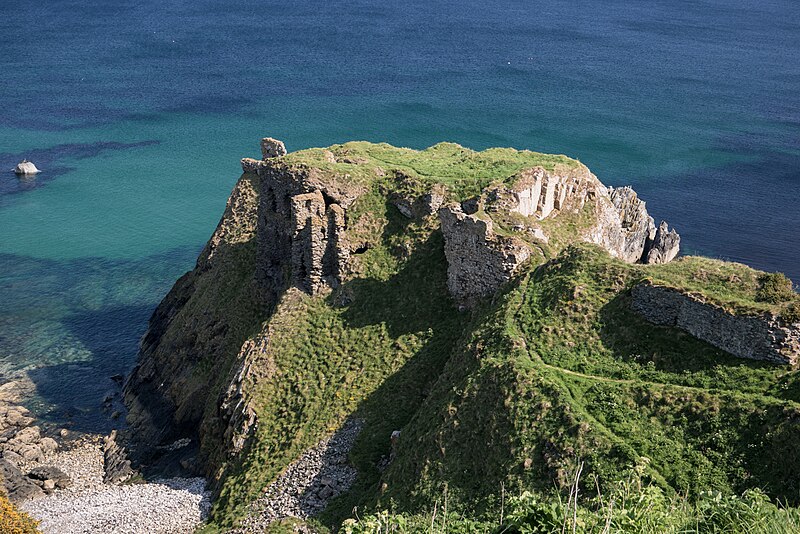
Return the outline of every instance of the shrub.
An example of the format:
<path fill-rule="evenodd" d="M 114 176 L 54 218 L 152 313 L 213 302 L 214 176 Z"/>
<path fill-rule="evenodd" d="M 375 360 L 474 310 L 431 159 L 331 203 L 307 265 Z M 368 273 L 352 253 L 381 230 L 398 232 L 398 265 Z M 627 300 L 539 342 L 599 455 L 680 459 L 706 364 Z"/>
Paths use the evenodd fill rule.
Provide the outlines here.
<path fill-rule="evenodd" d="M 560 499 L 544 499 L 529 492 L 525 492 L 520 496 L 510 500 L 511 511 L 508 516 L 505 527 L 508 532 L 522 534 L 534 534 L 556 532 L 561 532 L 569 515 L 569 511 Z"/>
<path fill-rule="evenodd" d="M 796 299 L 785 307 L 782 312 L 781 315 L 785 322 L 790 323 L 796 323 L 800 322 L 800 299 Z"/>
<path fill-rule="evenodd" d="M 759 278 L 760 287 L 757 291 L 756 297 L 759 301 L 777 304 L 794 298 L 796 294 L 793 289 L 792 282 L 784 273 L 766 273 Z"/>
<path fill-rule="evenodd" d="M 34 534 L 39 533 L 38 526 L 39 522 L 35 520 L 25 513 L 18 510 L 7 498 L 4 494 L 0 492 L 0 532 L 7 534 Z"/>

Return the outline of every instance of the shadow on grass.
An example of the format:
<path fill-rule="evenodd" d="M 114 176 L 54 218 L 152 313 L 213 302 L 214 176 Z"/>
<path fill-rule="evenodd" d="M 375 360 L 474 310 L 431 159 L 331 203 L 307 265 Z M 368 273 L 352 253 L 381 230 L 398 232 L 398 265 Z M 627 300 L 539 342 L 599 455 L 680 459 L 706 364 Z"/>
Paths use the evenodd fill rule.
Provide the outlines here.
<path fill-rule="evenodd" d="M 783 368 L 767 362 L 737 358 L 705 342 L 678 328 L 653 325 L 631 310 L 631 293 L 624 290 L 606 304 L 599 311 L 599 335 L 604 346 L 610 350 L 614 358 L 629 365 L 635 375 L 648 380 L 710 388 L 733 389 L 740 391 L 749 390 L 755 393 L 763 393 L 776 376 L 784 372 Z"/>

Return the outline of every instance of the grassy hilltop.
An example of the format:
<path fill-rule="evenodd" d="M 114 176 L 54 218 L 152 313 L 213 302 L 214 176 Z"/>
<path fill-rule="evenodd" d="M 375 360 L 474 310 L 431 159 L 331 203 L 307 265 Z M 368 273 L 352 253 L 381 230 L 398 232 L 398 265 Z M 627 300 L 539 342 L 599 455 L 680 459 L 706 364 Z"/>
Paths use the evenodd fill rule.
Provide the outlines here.
<path fill-rule="evenodd" d="M 216 458 L 221 476 L 209 531 L 233 526 L 251 501 L 296 458 L 351 417 L 363 419 L 363 428 L 349 457 L 359 473 L 355 484 L 314 521 L 315 528 L 337 528 L 344 520 L 347 531 L 487 531 L 503 524 L 520 532 L 603 531 L 623 532 L 735 531 L 748 521 L 767 532 L 783 524 L 790 531 L 800 525 L 798 512 L 775 504 L 800 505 L 800 377 L 790 367 L 737 359 L 676 329 L 651 325 L 629 310 L 630 288 L 644 279 L 698 293 L 736 313 L 775 312 L 792 319 L 799 299 L 784 279 L 736 264 L 692 256 L 653 266 L 625 264 L 594 245 L 564 242 L 544 264 L 531 263 L 498 294 L 471 311 L 460 311 L 448 294 L 443 239 L 436 217 L 408 219 L 389 200 L 396 192 L 424 191 L 436 182 L 447 185 L 451 198 L 463 200 L 529 166 L 581 166 L 570 158 L 504 149 L 473 152 L 453 144 L 440 144 L 421 152 L 360 142 L 292 153 L 280 159 L 288 167 L 307 168 L 364 186 L 366 191 L 348 211 L 348 224 L 371 246 L 354 260 L 353 275 L 335 291 L 315 297 L 290 288 L 272 309 L 262 309 L 254 298 L 255 236 L 243 231 L 236 246 L 218 250 L 215 266 L 191 273 L 180 283 L 191 286 L 165 334 L 177 346 L 186 346 L 186 331 L 198 330 L 192 339 L 211 335 L 197 326 L 199 316 L 210 313 L 229 326 L 220 343 L 204 341 L 212 350 L 198 351 L 188 383 L 205 384 L 205 397 L 198 393 L 200 410 L 210 413 L 240 347 L 249 339 L 266 340 L 257 363 L 263 369 L 243 385 L 256 410 L 258 424 L 248 445 L 236 459 Z M 394 451 L 388 437 L 397 429 L 402 433 Z M 257 186 L 259 176 L 246 174 L 241 179 Z M 276 530 L 293 528 L 291 522 L 275 526 Z M 204 428 L 220 424 L 206 417 Z"/>

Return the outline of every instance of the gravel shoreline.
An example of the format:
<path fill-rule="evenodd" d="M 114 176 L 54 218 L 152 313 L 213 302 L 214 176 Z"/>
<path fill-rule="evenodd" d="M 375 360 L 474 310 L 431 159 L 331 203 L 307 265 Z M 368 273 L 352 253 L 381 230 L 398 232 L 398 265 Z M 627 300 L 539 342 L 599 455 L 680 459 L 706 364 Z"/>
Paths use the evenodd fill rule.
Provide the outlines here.
<path fill-rule="evenodd" d="M 95 439 L 81 442 L 71 449 L 57 453 L 36 465 L 54 466 L 65 472 L 71 479 L 71 485 L 45 496 L 24 501 L 18 507 L 42 522 L 40 528 L 44 534 L 103 533 L 137 534 L 154 533 L 164 534 L 191 532 L 200 525 L 207 515 L 210 507 L 209 494 L 206 490 L 205 480 L 201 478 L 177 478 L 122 485 L 103 484 L 104 471 L 102 443 Z"/>

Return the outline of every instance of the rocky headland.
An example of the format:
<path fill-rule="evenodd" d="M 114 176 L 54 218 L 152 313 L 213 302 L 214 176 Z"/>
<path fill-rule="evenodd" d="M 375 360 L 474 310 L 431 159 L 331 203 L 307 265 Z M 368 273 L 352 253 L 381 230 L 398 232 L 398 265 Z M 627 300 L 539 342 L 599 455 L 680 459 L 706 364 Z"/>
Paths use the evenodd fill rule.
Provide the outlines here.
<path fill-rule="evenodd" d="M 721 375 L 754 359 L 773 363 L 775 368 L 753 367 L 763 382 L 792 380 L 800 346 L 800 305 L 794 291 L 764 300 L 765 274 L 738 264 L 679 255 L 680 237 L 665 221 L 656 225 L 643 200 L 629 187 L 606 187 L 584 164 L 566 157 L 500 148 L 478 153 L 448 142 L 420 151 L 361 142 L 288 153 L 282 142 L 265 137 L 259 159 L 243 158 L 242 173 L 215 231 L 191 271 L 181 278 L 156 309 L 141 344 L 139 361 L 123 388 L 130 428 L 123 437 L 135 470 L 176 466 L 184 476 L 207 476 L 215 498 L 212 519 L 215 525 L 244 532 L 264 530 L 272 520 L 323 514 L 334 525 L 356 505 L 370 507 L 390 499 L 413 511 L 436 495 L 443 483 L 452 489 L 452 506 L 468 512 L 476 502 L 490 503 L 499 487 L 568 487 L 570 470 L 584 460 L 603 484 L 623 465 L 637 463 L 645 447 L 603 416 L 582 416 L 605 405 L 581 405 L 582 397 L 564 397 L 565 380 L 595 381 L 603 387 L 633 388 L 641 379 L 653 391 L 688 388 L 685 398 L 693 397 L 714 368 Z M 774 496 L 786 496 L 793 486 L 768 468 L 752 474 L 759 459 L 750 455 L 769 446 L 763 442 L 744 454 L 749 476 L 710 468 L 719 483 L 738 488 L 769 479 Z M 798 435 L 793 397 L 769 391 L 751 403 L 785 407 L 786 412 L 769 412 L 783 439 Z M 648 474 L 668 488 L 686 489 L 680 470 L 653 452 Z M 703 458 L 715 446 L 697 444 L 691 458 Z M 652 398 L 628 391 L 630 402 L 653 403 Z M 485 458 L 473 459 L 475 449 L 492 444 Z M 748 405 L 739 407 L 742 422 L 752 416 Z M 513 325 L 496 330 L 499 319 Z"/>

